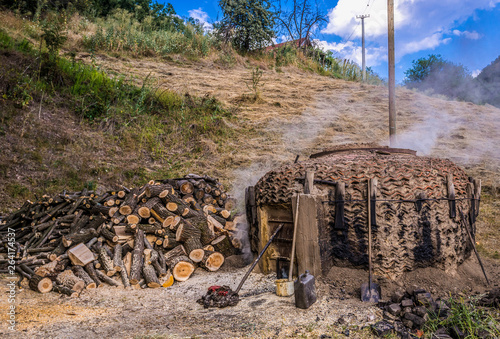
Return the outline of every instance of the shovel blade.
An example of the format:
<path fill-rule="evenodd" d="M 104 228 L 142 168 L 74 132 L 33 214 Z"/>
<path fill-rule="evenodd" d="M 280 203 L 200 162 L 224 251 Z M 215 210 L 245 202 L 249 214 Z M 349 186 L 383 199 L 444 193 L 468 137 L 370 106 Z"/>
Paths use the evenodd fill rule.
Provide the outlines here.
<path fill-rule="evenodd" d="M 378 302 L 381 296 L 381 290 L 379 285 L 375 283 L 371 283 L 371 285 L 368 283 L 363 283 L 361 287 L 361 300 L 364 302 L 374 302 L 374 303 Z"/>

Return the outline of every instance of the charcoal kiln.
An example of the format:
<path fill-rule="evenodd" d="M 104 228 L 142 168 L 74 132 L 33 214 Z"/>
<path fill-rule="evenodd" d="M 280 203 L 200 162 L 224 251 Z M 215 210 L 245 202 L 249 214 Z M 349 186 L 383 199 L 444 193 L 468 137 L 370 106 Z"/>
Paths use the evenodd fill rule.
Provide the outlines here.
<path fill-rule="evenodd" d="M 275 271 L 277 263 L 290 258 L 293 230 L 293 221 L 297 195 L 300 195 L 299 231 L 296 258 L 298 273 L 309 270 L 315 275 L 327 274 L 333 266 L 367 268 L 368 264 L 368 196 L 368 185 L 371 185 L 371 214 L 374 273 L 395 280 L 405 272 L 429 266 L 452 272 L 472 253 L 465 226 L 475 235 L 475 221 L 478 214 L 481 185 L 479 180 L 468 177 L 464 171 L 449 160 L 417 156 L 415 151 L 383 147 L 354 147 L 350 146 L 314 154 L 307 160 L 284 165 L 267 173 L 253 186 L 246 188 L 247 217 L 249 221 L 252 250 L 259 251 L 280 223 L 285 225 L 261 261 L 259 266 L 263 272 Z M 311 182 L 312 175 L 314 180 L 313 188 L 305 188 L 304 183 Z"/>

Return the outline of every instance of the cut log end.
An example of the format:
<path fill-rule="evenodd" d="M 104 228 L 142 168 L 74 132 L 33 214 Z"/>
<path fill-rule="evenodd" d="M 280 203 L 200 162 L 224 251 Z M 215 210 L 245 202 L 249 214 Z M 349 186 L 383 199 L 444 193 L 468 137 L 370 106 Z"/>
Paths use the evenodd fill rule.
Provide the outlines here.
<path fill-rule="evenodd" d="M 29 282 L 29 287 L 33 290 L 42 293 L 47 293 L 51 291 L 53 287 L 53 284 L 50 278 L 46 277 L 42 277 L 38 275 L 33 275 Z"/>
<path fill-rule="evenodd" d="M 205 251 L 202 249 L 194 249 L 196 250 L 192 250 L 189 254 L 189 257 L 193 262 L 198 263 L 202 261 L 204 256 Z"/>

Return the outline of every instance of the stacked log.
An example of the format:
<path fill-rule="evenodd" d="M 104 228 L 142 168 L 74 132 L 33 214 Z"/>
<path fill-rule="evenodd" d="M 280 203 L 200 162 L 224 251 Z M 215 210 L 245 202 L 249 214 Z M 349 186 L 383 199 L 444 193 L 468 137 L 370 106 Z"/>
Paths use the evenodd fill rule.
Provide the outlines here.
<path fill-rule="evenodd" d="M 20 209 L 0 220 L 0 273 L 9 273 L 8 266 L 14 262 L 21 279 L 27 278 L 31 289 L 43 293 L 53 291 L 70 296 L 76 296 L 83 290 L 107 285 L 140 288 L 168 287 L 175 281 L 186 281 L 199 266 L 209 271 L 216 271 L 224 264 L 225 257 L 236 254 L 238 250 L 232 246 L 234 212 L 225 206 L 234 207 L 234 200 L 225 193 L 221 184 L 214 178 L 190 174 L 182 178 L 152 181 L 141 187 L 111 191 L 98 196 L 94 191 L 66 192 L 50 197 L 46 195 L 36 202 L 27 201 Z"/>

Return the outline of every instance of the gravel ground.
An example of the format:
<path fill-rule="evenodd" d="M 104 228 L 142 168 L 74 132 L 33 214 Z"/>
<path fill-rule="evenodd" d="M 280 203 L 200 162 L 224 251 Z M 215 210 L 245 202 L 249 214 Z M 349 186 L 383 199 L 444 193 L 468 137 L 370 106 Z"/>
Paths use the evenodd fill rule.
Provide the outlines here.
<path fill-rule="evenodd" d="M 213 338 L 231 338 L 248 337 L 252 338 L 323 337 L 343 337 L 346 329 L 350 330 L 350 337 L 370 338 L 370 331 L 361 328 L 380 319 L 381 313 L 378 308 L 361 302 L 353 296 L 339 297 L 332 294 L 328 285 L 320 281 L 317 282 L 318 301 L 306 310 L 295 308 L 293 297 L 278 297 L 275 293 L 275 274 L 264 275 L 259 273 L 252 273 L 240 292 L 242 297 L 237 306 L 220 309 L 205 309 L 195 301 L 212 285 L 227 285 L 235 289 L 246 271 L 247 267 L 221 272 L 211 273 L 198 269 L 188 281 L 163 289 L 149 289 L 139 290 L 107 287 L 84 291 L 79 298 L 71 298 L 53 293 L 41 295 L 30 290 L 26 287 L 17 293 L 16 332 L 10 331 L 6 325 L 6 312 L 2 312 L 0 336 L 7 335 L 11 338 Z M 6 295 L 6 279 L 2 279 L 2 295 Z M 2 310 L 7 309 L 7 301 L 5 297 L 1 300 Z"/>

